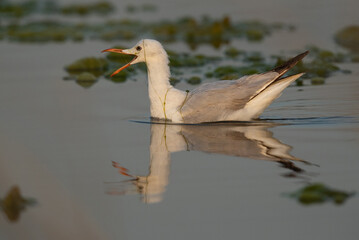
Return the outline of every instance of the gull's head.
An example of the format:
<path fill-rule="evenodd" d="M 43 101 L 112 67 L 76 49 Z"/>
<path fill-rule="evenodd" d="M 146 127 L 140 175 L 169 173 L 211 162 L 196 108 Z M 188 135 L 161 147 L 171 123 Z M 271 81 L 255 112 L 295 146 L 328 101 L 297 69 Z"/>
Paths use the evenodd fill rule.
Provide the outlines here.
<path fill-rule="evenodd" d="M 138 42 L 135 46 L 129 49 L 120 49 L 112 48 L 103 50 L 102 52 L 113 52 L 122 54 L 131 55 L 133 56 L 133 59 L 127 64 L 118 69 L 113 73 L 112 72 L 111 77 L 118 73 L 124 69 L 134 64 L 141 62 L 147 62 L 150 60 L 155 59 L 153 60 L 166 59 L 167 62 L 167 55 L 164 49 L 160 43 L 158 41 L 149 39 L 143 39 Z"/>

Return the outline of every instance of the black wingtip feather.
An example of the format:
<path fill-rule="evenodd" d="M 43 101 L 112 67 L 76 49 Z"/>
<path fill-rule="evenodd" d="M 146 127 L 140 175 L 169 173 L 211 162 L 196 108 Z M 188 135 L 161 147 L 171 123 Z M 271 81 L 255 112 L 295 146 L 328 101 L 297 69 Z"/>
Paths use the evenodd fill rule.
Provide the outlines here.
<path fill-rule="evenodd" d="M 283 64 L 273 69 L 272 71 L 279 73 L 281 75 L 282 75 L 286 72 L 293 67 L 309 53 L 309 51 L 306 51 L 289 60 Z"/>

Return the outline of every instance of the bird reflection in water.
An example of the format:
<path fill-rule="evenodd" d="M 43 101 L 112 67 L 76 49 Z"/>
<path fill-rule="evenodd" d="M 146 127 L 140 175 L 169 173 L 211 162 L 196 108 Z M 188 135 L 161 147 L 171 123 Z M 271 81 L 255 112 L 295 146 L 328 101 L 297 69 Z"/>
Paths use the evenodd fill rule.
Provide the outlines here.
<path fill-rule="evenodd" d="M 147 203 L 153 203 L 162 201 L 163 195 L 168 184 L 168 180 L 170 172 L 170 167 L 171 153 L 181 151 L 196 151 L 242 157 L 261 160 L 273 161 L 278 163 L 283 167 L 291 170 L 292 173 L 285 175 L 291 177 L 295 176 L 304 171 L 293 163 L 298 162 L 309 163 L 293 156 L 289 153 L 292 147 L 281 142 L 273 137 L 273 133 L 268 130 L 273 124 L 267 123 L 263 124 L 221 124 L 198 125 L 179 125 L 157 124 L 151 124 L 150 161 L 149 174 L 146 176 L 138 176 L 131 173 L 117 162 L 113 162 L 113 166 L 118 169 L 120 174 L 130 177 L 132 179 L 118 183 L 107 183 L 107 193 L 115 195 L 135 194 L 139 193 L 142 197 L 142 200 Z"/>

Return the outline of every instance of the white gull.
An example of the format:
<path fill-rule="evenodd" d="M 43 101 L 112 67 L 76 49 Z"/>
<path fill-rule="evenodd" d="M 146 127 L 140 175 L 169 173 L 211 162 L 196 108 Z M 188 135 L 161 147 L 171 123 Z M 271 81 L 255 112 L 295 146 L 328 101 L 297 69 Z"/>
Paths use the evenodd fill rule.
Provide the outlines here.
<path fill-rule="evenodd" d="M 170 76 L 170 72 L 168 56 L 162 45 L 157 40 L 145 39 L 140 41 L 133 47 L 129 49 L 119 49 L 111 48 L 102 51 L 105 52 L 114 52 L 135 56 L 129 63 L 115 71 L 111 76 L 136 63 L 145 62 L 147 66 L 151 117 L 155 119 L 160 119 L 177 123 L 196 123 L 226 121 L 246 121 L 257 119 L 260 115 L 276 98 L 280 96 L 283 90 L 294 81 L 305 73 L 301 73 L 283 78 L 280 78 L 299 61 L 309 53 L 305 52 L 289 60 L 282 65 L 266 73 L 244 76 L 237 80 L 212 82 L 204 84 L 189 92 L 180 90 L 173 87 L 169 82 Z"/>

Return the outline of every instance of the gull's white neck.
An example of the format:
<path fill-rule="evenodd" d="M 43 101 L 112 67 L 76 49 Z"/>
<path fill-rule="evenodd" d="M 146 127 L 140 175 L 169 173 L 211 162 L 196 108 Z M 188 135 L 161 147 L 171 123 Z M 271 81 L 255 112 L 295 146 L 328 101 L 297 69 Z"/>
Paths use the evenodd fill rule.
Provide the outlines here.
<path fill-rule="evenodd" d="M 170 70 L 168 65 L 169 61 L 167 55 L 168 54 L 159 54 L 154 57 L 148 58 L 146 60 L 148 71 L 148 87 L 149 95 L 151 106 L 151 116 L 156 118 L 165 119 L 171 119 L 167 112 L 172 112 L 177 107 L 177 103 L 170 99 L 173 94 L 175 89 L 173 87 L 169 82 L 170 74 Z"/>
<path fill-rule="evenodd" d="M 166 55 L 160 55 L 159 57 L 155 58 L 156 59 L 152 58 L 146 60 L 148 71 L 148 75 L 149 91 L 150 97 L 153 96 L 159 97 L 156 95 L 158 94 L 162 97 L 163 93 L 167 91 L 168 88 L 172 87 L 169 82 L 170 74 L 170 70 L 168 64 L 168 59 Z"/>

